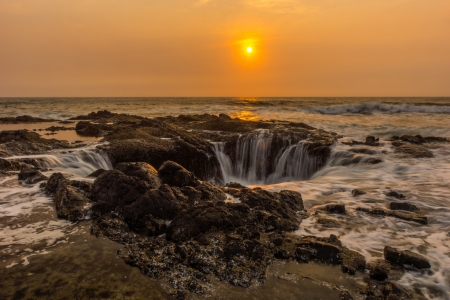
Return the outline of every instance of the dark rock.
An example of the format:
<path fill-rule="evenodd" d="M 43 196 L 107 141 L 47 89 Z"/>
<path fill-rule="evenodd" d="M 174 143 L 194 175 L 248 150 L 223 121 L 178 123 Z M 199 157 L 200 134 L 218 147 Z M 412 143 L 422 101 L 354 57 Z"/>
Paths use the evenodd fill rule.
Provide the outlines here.
<path fill-rule="evenodd" d="M 10 161 L 9 161 L 5 159 L 0 158 L 0 170 L 12 170 L 13 168 L 13 166 Z"/>
<path fill-rule="evenodd" d="M 26 168 L 27 169 L 22 169 L 18 175 L 18 179 L 20 180 L 24 180 L 26 184 L 32 184 L 49 179 L 46 176 L 37 170 L 36 169 Z"/>
<path fill-rule="evenodd" d="M 370 272 L 370 278 L 380 281 L 382 281 L 387 280 L 392 267 L 390 263 L 386 261 L 380 260 L 378 260 L 373 262 L 368 265 L 368 268 Z"/>
<path fill-rule="evenodd" d="M 178 164 L 172 161 L 166 161 L 158 170 L 160 178 L 163 182 L 172 186 L 182 187 L 187 186 L 191 186 L 195 187 L 195 186 L 199 185 L 199 181 L 197 179 L 194 174 L 188 171 Z"/>
<path fill-rule="evenodd" d="M 340 214 L 346 214 L 345 204 L 329 204 L 324 207 L 325 210 L 331 213 Z"/>
<path fill-rule="evenodd" d="M 352 189 L 352 193 L 351 191 L 353 197 L 356 197 L 360 195 L 366 194 L 366 192 L 358 190 L 359 189 L 354 189 L 353 191 Z"/>
<path fill-rule="evenodd" d="M 391 202 L 390 205 L 390 209 L 392 210 L 396 210 L 411 211 L 417 211 L 418 209 L 416 206 L 407 202 Z"/>
<path fill-rule="evenodd" d="M 352 275 L 356 273 L 356 271 L 364 271 L 364 270 L 366 266 L 366 261 L 364 256 L 359 253 L 355 251 L 353 251 L 345 247 L 343 247 L 343 249 L 339 256 L 342 258 L 341 267 L 343 272 L 348 273 Z"/>
<path fill-rule="evenodd" d="M 62 141 L 54 139 L 45 139 L 40 137 L 36 132 L 32 132 L 27 130 L 19 130 L 13 131 L 5 130 L 0 132 L 0 156 L 26 155 L 35 154 L 39 154 L 48 152 L 49 150 L 61 148 L 72 148 L 75 147 L 66 141 Z"/>
<path fill-rule="evenodd" d="M 158 171 L 149 164 L 144 162 L 123 162 L 125 163 L 120 163 L 115 166 L 115 169 L 118 170 L 127 175 L 137 177 L 146 182 L 154 188 L 158 188 L 161 184 L 161 180 L 158 176 Z"/>
<path fill-rule="evenodd" d="M 78 135 L 91 136 L 97 137 L 106 135 L 108 131 L 112 131 L 113 128 L 109 125 L 103 124 L 97 124 L 86 121 L 81 121 L 76 124 L 76 125 L 75 129 Z"/>
<path fill-rule="evenodd" d="M 92 184 L 88 182 L 76 181 L 72 181 L 67 178 L 61 173 L 53 173 L 46 184 L 45 189 L 48 193 L 53 195 L 58 217 L 66 219 L 73 222 L 79 221 L 85 219 L 88 215 L 91 207 L 90 198 L 89 200 Z"/>
<path fill-rule="evenodd" d="M 96 178 L 100 176 L 101 175 L 107 171 L 103 169 L 99 169 L 95 171 L 88 175 L 87 177 L 92 177 Z"/>
<path fill-rule="evenodd" d="M 427 259 L 421 255 L 410 251 L 409 250 L 401 251 L 393 247 L 385 246 L 384 251 L 384 255 L 385 259 L 393 264 L 407 264 L 419 269 L 427 269 L 431 268 L 431 265 Z"/>
<path fill-rule="evenodd" d="M 75 130 L 75 127 L 71 127 L 57 126 L 52 126 L 47 128 L 44 130 L 53 132 L 56 131 L 64 131 Z"/>
<path fill-rule="evenodd" d="M 396 141 L 391 143 L 395 148 L 395 153 L 397 153 L 401 154 L 406 157 L 419 158 L 430 158 L 434 157 L 433 153 L 429 150 L 421 146 L 415 145 L 413 144 Z"/>
<path fill-rule="evenodd" d="M 34 123 L 49 122 L 53 122 L 58 120 L 50 119 L 44 119 L 27 115 L 21 115 L 23 116 L 12 117 L 0 118 L 0 125 L 1 123 L 6 124 L 11 124 L 30 123 Z"/>
<path fill-rule="evenodd" d="M 339 295 L 339 299 L 342 300 L 352 300 L 354 299 L 352 295 L 351 295 L 349 291 L 341 291 Z"/>
<path fill-rule="evenodd" d="M 114 207 L 123 207 L 136 201 L 142 197 L 148 190 L 152 189 L 151 185 L 137 177 L 125 175 L 125 174 L 117 170 L 111 170 L 105 172 L 97 178 L 94 182 L 92 190 L 92 199 L 96 202 L 102 201 L 110 204 Z"/>
<path fill-rule="evenodd" d="M 385 195 L 389 197 L 394 197 L 398 199 L 405 199 L 405 196 L 402 194 L 397 193 L 399 192 L 394 191 L 390 191 Z"/>
<path fill-rule="evenodd" d="M 379 138 L 375 138 L 374 136 L 367 136 L 366 139 L 365 144 L 371 146 L 379 146 Z"/>

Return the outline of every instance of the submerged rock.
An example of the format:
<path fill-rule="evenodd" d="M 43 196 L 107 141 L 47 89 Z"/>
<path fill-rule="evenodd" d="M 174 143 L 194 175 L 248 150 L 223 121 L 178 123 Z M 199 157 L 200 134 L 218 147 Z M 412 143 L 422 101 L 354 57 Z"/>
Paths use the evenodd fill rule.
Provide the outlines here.
<path fill-rule="evenodd" d="M 355 210 L 364 212 L 369 214 L 370 215 L 380 216 L 393 217 L 404 220 L 409 221 L 413 221 L 424 225 L 428 224 L 428 220 L 427 217 L 412 212 L 394 211 L 389 211 L 382 208 L 371 208 L 373 209 L 359 207 Z"/>
<path fill-rule="evenodd" d="M 407 202 L 391 202 L 390 204 L 390 208 L 391 210 L 395 210 L 412 211 L 410 212 L 416 211 L 418 210 L 417 206 L 414 205 Z"/>
<path fill-rule="evenodd" d="M 366 194 L 366 192 L 356 189 L 354 189 L 353 191 L 352 189 L 352 193 L 351 191 L 353 197 L 356 197 L 360 195 Z"/>
<path fill-rule="evenodd" d="M 410 251 L 409 250 L 401 251 L 393 247 L 385 246 L 384 251 L 384 255 L 385 259 L 393 264 L 411 265 L 412 266 L 419 269 L 427 269 L 431 268 L 431 265 L 427 259 L 421 255 Z"/>
<path fill-rule="evenodd" d="M 38 171 L 39 170 L 28 168 L 23 168 L 18 175 L 18 179 L 21 180 L 26 181 L 24 182 L 28 184 L 32 184 L 49 179 L 45 175 Z"/>
<path fill-rule="evenodd" d="M 390 191 L 385 195 L 388 197 L 394 197 L 398 199 L 405 199 L 406 197 L 402 194 L 399 193 L 395 191 Z"/>

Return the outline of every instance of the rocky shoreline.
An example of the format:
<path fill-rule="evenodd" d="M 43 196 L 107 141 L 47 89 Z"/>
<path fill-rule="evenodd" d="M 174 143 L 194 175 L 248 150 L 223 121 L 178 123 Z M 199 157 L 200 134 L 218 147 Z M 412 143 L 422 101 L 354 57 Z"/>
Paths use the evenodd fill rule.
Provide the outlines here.
<path fill-rule="evenodd" d="M 223 143 L 223 151 L 233 163 L 239 161 L 239 143 L 256 141 L 261 135 L 270 141 L 265 158 L 269 161 L 254 172 L 258 179 L 276 172 L 281 152 L 301 142 L 308 156 L 314 159 L 314 172 L 324 166 L 331 157 L 331 148 L 342 136 L 299 123 L 272 120 L 266 121 L 245 121 L 222 114 L 218 116 L 206 114 L 148 119 L 143 117 L 100 111 L 71 119 L 78 121 L 75 128 L 78 134 L 88 136 L 102 136 L 107 143 L 98 147 L 111 159 L 114 170 L 97 170 L 91 176 L 96 178 L 93 183 L 71 179 L 60 173 L 55 173 L 49 178 L 39 172 L 40 165 L 38 161 L 19 159 L 12 160 L 0 159 L 0 171 L 5 175 L 19 172 L 19 179 L 29 184 L 41 182 L 41 188 L 54 197 L 58 217 L 75 222 L 92 217 L 91 233 L 97 236 L 104 236 L 126 247 L 117 254 L 128 264 L 136 267 L 149 277 L 166 281 L 170 294 L 181 299 L 192 293 L 206 293 L 210 288 L 211 276 L 237 286 L 249 287 L 264 283 L 268 266 L 276 260 L 292 260 L 300 263 L 317 262 L 340 266 L 344 273 L 366 272 L 367 287 L 358 291 L 341 291 L 340 299 L 351 299 L 362 296 L 366 299 L 425 299 L 418 291 L 406 290 L 395 282 L 410 268 L 426 272 L 431 266 L 427 259 L 419 254 L 386 246 L 383 259 L 367 264 L 364 256 L 349 249 L 334 235 L 328 237 L 298 236 L 291 233 L 300 227 L 303 219 L 308 217 L 300 193 L 291 191 L 270 192 L 259 188 L 250 189 L 237 183 L 224 183 L 222 165 L 211 143 Z M 434 156 L 426 146 L 431 143 L 450 142 L 447 138 L 423 136 L 396 137 L 383 141 L 369 135 L 364 142 L 352 141 L 346 142 L 352 149 L 353 155 L 345 154 L 338 162 L 343 165 L 361 163 L 376 164 L 384 160 L 379 156 L 373 157 L 372 149 L 383 143 L 391 143 L 398 155 L 419 158 L 430 158 Z M 79 147 L 80 143 L 43 139 L 34 131 L 0 131 L 0 156 L 48 153 L 51 149 L 71 149 Z M 385 196 L 392 200 L 389 207 L 360 207 L 358 211 L 377 217 L 392 217 L 425 225 L 428 221 L 419 208 L 406 202 L 399 202 L 403 196 L 393 191 Z M 325 216 L 329 214 L 345 215 L 345 205 L 329 203 L 316 218 L 329 227 L 337 226 Z M 355 190 L 352 196 L 357 197 L 365 192 Z"/>

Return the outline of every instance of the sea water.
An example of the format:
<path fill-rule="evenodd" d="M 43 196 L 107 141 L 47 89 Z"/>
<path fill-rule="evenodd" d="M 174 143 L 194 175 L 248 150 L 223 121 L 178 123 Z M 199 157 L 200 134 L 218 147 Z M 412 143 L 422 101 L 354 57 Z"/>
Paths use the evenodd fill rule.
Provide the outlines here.
<path fill-rule="evenodd" d="M 314 172 L 303 169 L 310 161 L 305 158 L 301 145 L 289 145 L 291 150 L 279 159 L 279 173 L 261 175 L 264 153 L 255 153 L 260 158 L 254 161 L 254 170 L 244 170 L 239 164 L 233 165 L 222 156 L 222 170 L 227 181 L 237 181 L 252 187 L 258 186 L 272 191 L 293 190 L 301 192 L 309 216 L 295 234 L 325 236 L 336 234 L 346 246 L 361 253 L 370 261 L 382 258 L 384 246 L 388 245 L 421 253 L 431 261 L 432 269 L 424 272 L 408 270 L 399 282 L 408 288 L 419 290 L 429 299 L 450 299 L 450 143 L 430 144 L 434 158 L 406 158 L 394 153 L 394 148 L 385 138 L 407 134 L 450 137 L 450 98 L 76 98 L 2 98 L 0 102 L 0 117 L 27 115 L 44 118 L 64 119 L 101 110 L 151 117 L 186 114 L 223 113 L 249 120 L 274 119 L 301 122 L 345 136 L 332 147 L 332 154 L 325 166 Z M 65 249 L 79 249 L 78 244 L 70 245 L 75 241 L 89 241 L 86 230 L 69 222 L 57 219 L 52 202 L 36 185 L 27 185 L 17 181 L 17 177 L 2 177 L 0 182 L 0 268 L 7 270 L 27 270 L 38 257 L 49 257 L 64 245 Z M 95 149 L 97 141 L 90 140 L 91 146 L 71 152 L 57 151 L 34 157 L 54 170 L 63 172 L 74 178 L 88 180 L 87 174 L 100 167 L 107 169 L 112 167 L 107 158 Z M 404 194 L 407 201 L 421 209 L 429 219 L 429 225 L 422 225 L 389 217 L 375 217 L 356 210 L 356 208 L 388 207 L 389 202 L 399 200 L 385 196 L 391 189 Z M 380 158 L 383 162 L 373 165 L 364 163 L 346 164 L 345 159 L 354 154 L 342 141 L 364 140 L 367 135 L 373 135 L 380 138 L 380 147 L 357 146 L 370 149 L 368 157 Z M 333 228 L 318 223 L 321 207 L 331 203 L 345 203 L 347 215 L 326 215 L 335 222 Z M 243 138 L 239 152 L 250 154 L 239 161 L 253 159 L 251 149 L 265 142 Z M 366 191 L 364 195 L 353 197 L 350 192 L 355 188 Z M 260 131 L 259 136 L 269 139 L 270 133 Z M 219 154 L 221 144 L 211 144 Z M 297 166 L 285 162 L 297 161 Z M 0 124 L 0 131 L 7 127 Z"/>

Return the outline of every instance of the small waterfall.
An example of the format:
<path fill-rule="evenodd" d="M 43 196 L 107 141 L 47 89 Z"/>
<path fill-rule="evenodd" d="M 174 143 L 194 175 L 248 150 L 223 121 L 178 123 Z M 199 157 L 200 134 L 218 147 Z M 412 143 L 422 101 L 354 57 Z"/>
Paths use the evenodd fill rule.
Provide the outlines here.
<path fill-rule="evenodd" d="M 262 130 L 253 134 L 242 137 L 242 136 L 237 140 L 236 149 L 236 161 L 234 167 L 234 176 L 238 178 L 245 178 L 247 181 L 256 183 L 264 181 L 266 177 L 268 159 L 270 154 L 273 134 L 272 134 L 267 130 Z"/>
<path fill-rule="evenodd" d="M 317 161 L 308 154 L 306 147 L 301 141 L 297 144 L 291 145 L 285 150 L 281 150 L 282 152 L 281 156 L 276 161 L 276 168 L 274 172 L 267 178 L 267 183 L 275 183 L 280 181 L 283 179 L 305 180 L 311 177 L 317 169 Z"/>
<path fill-rule="evenodd" d="M 214 150 L 220 164 L 224 182 L 238 182 L 244 184 L 255 184 L 274 183 L 292 180 L 304 180 L 310 178 L 318 168 L 317 160 L 308 154 L 305 144 L 301 142 L 294 144 L 289 140 L 283 140 L 281 148 L 276 155 L 272 155 L 273 147 L 273 134 L 266 130 L 262 130 L 246 136 L 240 136 L 237 141 L 234 161 L 225 152 L 225 143 L 213 143 Z"/>
<path fill-rule="evenodd" d="M 7 158 L 10 159 L 35 159 L 41 168 L 51 169 L 54 171 L 59 171 L 72 174 L 83 177 L 88 175 L 96 170 L 101 168 L 107 170 L 114 169 L 107 155 L 101 150 L 94 148 L 85 148 L 83 149 L 79 149 L 56 152 L 52 154 L 38 155 L 18 156 Z"/>

